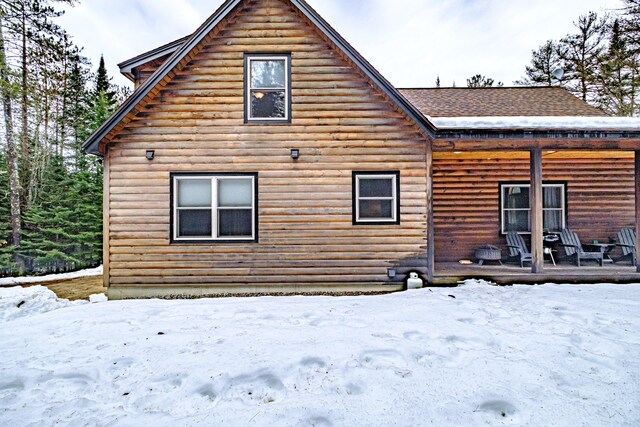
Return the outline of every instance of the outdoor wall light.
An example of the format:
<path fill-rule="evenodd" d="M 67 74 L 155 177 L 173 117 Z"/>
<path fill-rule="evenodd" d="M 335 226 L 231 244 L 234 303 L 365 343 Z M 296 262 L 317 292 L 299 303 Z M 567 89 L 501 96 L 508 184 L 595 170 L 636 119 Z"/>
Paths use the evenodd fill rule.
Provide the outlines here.
<path fill-rule="evenodd" d="M 291 149 L 291 158 L 295 160 L 299 159 L 300 155 L 300 150 L 298 149 Z"/>
<path fill-rule="evenodd" d="M 395 278 L 397 274 L 396 269 L 390 268 L 387 270 L 387 274 L 389 278 Z"/>
<path fill-rule="evenodd" d="M 154 160 L 155 156 L 155 151 L 153 150 L 147 150 L 146 152 L 146 156 L 147 160 L 151 161 Z"/>

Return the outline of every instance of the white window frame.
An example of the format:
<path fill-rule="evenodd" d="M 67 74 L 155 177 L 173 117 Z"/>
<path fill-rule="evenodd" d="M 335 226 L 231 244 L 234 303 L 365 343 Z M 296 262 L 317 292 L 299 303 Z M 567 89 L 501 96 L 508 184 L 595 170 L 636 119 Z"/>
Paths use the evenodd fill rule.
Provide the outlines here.
<path fill-rule="evenodd" d="M 290 113 L 290 68 L 289 63 L 290 59 L 289 55 L 246 55 L 246 62 L 245 82 L 246 92 L 246 114 L 247 122 L 288 122 Z M 252 61 L 284 61 L 284 71 L 285 83 L 284 88 L 253 88 L 251 85 L 251 65 Z M 251 98 L 252 91 L 266 91 L 264 92 L 280 91 L 284 89 L 285 95 L 285 117 L 252 117 Z"/>
<path fill-rule="evenodd" d="M 173 232 L 172 238 L 174 242 L 194 242 L 225 241 L 252 242 L 256 240 L 256 175 L 233 175 L 211 174 L 204 174 L 202 175 L 179 175 L 173 176 L 173 201 L 172 206 L 173 224 Z M 251 207 L 219 207 L 218 192 L 218 184 L 220 180 L 251 180 Z M 211 180 L 212 202 L 212 206 L 208 207 L 179 207 L 179 187 L 178 183 L 183 180 Z M 211 210 L 212 220 L 212 236 L 207 236 L 193 237 L 189 236 L 183 237 L 179 236 L 179 216 L 178 214 L 180 210 Z M 252 213 L 251 222 L 252 232 L 251 236 L 219 236 L 219 231 L 218 210 L 239 210 L 241 209 L 251 209 Z"/>
<path fill-rule="evenodd" d="M 356 173 L 355 180 L 355 222 L 360 224 L 373 223 L 387 223 L 394 224 L 398 222 L 397 183 L 398 176 L 394 173 L 384 174 L 386 173 L 374 174 Z M 392 200 L 392 218 L 360 218 L 360 200 Z M 392 197 L 360 197 L 360 180 L 365 179 L 384 179 L 392 181 Z"/>
<path fill-rule="evenodd" d="M 521 184 L 509 183 L 500 185 L 500 196 L 501 234 L 505 235 L 509 233 L 505 230 L 506 223 L 505 218 L 505 211 L 524 211 L 531 212 L 531 207 L 527 208 L 505 208 L 505 204 L 506 198 L 504 197 L 505 189 L 516 187 L 530 188 L 530 184 Z M 542 188 L 550 188 L 555 187 L 561 189 L 561 208 L 543 208 L 543 213 L 546 211 L 561 211 L 561 229 L 566 228 L 566 214 L 567 210 L 566 203 L 566 183 L 552 183 L 544 184 L 543 182 Z M 531 231 L 519 231 L 518 234 L 531 235 Z"/>

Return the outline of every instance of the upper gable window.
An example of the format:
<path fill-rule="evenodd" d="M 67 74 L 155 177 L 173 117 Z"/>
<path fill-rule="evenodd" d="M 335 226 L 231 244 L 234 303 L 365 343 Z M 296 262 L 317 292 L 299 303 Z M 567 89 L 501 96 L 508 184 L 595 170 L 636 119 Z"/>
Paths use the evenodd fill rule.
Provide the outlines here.
<path fill-rule="evenodd" d="M 245 90 L 246 94 L 245 105 L 245 120 L 248 124 L 252 122 L 263 123 L 290 123 L 290 55 L 248 54 L 245 57 Z"/>

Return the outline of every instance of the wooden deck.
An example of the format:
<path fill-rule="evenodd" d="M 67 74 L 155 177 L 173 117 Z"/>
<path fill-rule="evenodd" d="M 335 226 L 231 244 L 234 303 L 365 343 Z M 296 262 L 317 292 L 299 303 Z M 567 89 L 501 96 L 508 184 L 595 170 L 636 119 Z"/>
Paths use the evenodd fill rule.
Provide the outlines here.
<path fill-rule="evenodd" d="M 552 282 L 559 283 L 640 283 L 640 275 L 635 268 L 628 264 L 606 264 L 602 267 L 594 263 L 589 263 L 585 266 L 579 267 L 568 264 L 559 264 L 555 266 L 545 263 L 544 272 L 537 274 L 531 274 L 531 267 L 527 264 L 524 269 L 518 265 L 512 264 L 496 265 L 492 264 L 481 266 L 477 264 L 467 265 L 462 265 L 458 263 L 435 263 L 434 285 L 451 285 L 466 279 L 482 279 L 502 284 L 526 283 L 527 284 Z"/>

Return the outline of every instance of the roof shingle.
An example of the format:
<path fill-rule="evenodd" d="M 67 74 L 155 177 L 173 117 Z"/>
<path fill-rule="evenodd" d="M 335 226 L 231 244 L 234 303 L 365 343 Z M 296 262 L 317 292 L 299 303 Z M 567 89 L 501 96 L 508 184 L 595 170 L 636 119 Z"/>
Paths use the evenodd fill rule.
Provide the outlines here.
<path fill-rule="evenodd" d="M 576 97 L 568 91 L 559 87 L 516 87 L 514 88 L 438 88 L 416 89 L 399 89 L 400 93 L 424 114 L 431 117 L 474 117 L 525 116 L 529 117 L 560 116 L 607 116 L 604 112 L 590 105 Z"/>

